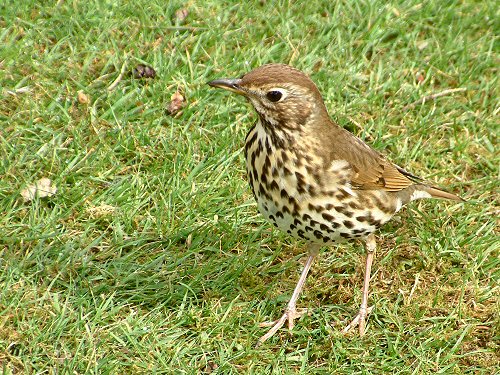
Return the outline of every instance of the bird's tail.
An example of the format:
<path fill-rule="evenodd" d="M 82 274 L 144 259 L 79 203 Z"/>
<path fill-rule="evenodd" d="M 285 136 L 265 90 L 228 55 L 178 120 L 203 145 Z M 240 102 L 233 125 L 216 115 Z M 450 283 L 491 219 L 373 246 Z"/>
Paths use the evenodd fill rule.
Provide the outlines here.
<path fill-rule="evenodd" d="M 462 198 L 457 195 L 453 194 L 438 188 L 430 186 L 427 186 L 425 190 L 427 192 L 431 195 L 432 198 L 436 198 L 447 199 L 456 201 L 465 202 L 465 199 Z"/>

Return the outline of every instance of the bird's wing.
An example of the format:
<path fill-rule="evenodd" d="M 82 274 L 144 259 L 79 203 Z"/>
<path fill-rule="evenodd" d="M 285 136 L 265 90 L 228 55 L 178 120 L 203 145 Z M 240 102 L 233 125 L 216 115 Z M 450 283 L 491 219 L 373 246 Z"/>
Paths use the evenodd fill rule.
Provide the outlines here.
<path fill-rule="evenodd" d="M 362 189 L 382 189 L 388 191 L 400 191 L 418 182 L 420 179 L 394 164 L 390 162 L 384 157 L 372 148 L 343 128 L 337 136 L 335 143 L 335 147 L 331 150 L 330 160 L 346 160 L 350 165 L 352 169 L 351 182 L 353 188 Z"/>

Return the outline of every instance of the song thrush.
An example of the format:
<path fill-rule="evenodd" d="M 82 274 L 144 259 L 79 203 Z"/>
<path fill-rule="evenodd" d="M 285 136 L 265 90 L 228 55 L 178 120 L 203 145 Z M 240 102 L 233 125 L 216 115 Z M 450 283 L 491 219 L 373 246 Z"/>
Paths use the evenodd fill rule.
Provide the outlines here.
<path fill-rule="evenodd" d="M 246 135 L 245 154 L 248 179 L 260 212 L 275 226 L 296 238 L 305 240 L 308 244 L 310 254 L 283 316 L 275 322 L 263 324 L 272 327 L 268 333 L 259 339 L 259 344 L 271 337 L 288 319 L 289 329 L 293 329 L 294 319 L 305 313 L 296 309 L 296 302 L 312 263 L 320 247 L 352 239 L 365 239 L 367 254 L 361 307 L 358 314 L 343 332 L 359 324 L 359 335 L 364 334 L 366 316 L 372 310 L 367 306 L 370 272 L 376 246 L 373 232 L 385 223 L 408 202 L 423 198 L 442 198 L 460 201 L 459 197 L 427 184 L 417 177 L 391 162 L 358 138 L 332 121 L 329 117 L 321 95 L 313 81 L 301 71 L 283 64 L 270 64 L 259 67 L 238 79 L 218 79 L 207 83 L 211 86 L 228 90 L 246 97 L 254 107 L 259 119 Z"/>

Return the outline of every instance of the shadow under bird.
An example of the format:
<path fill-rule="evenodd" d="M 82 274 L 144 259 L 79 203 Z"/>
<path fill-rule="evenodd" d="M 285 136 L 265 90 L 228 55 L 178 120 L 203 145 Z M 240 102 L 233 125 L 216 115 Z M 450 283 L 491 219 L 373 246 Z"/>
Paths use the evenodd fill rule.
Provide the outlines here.
<path fill-rule="evenodd" d="M 309 256 L 290 300 L 281 319 L 261 325 L 272 327 L 257 343 L 260 344 L 272 336 L 288 321 L 289 330 L 293 328 L 295 320 L 308 310 L 296 308 L 296 302 L 303 287 L 309 270 L 321 247 L 359 238 L 365 241 L 367 253 L 361 305 L 357 316 L 344 328 L 345 333 L 358 324 L 360 336 L 364 334 L 366 320 L 373 307 L 368 307 L 368 294 L 371 268 L 376 247 L 374 232 L 385 223 L 406 204 L 416 199 L 429 198 L 440 198 L 463 201 L 460 197 L 432 186 L 388 160 L 364 142 L 331 120 L 319 91 L 311 79 L 301 71 L 284 64 L 268 64 L 255 69 L 238 79 L 217 79 L 208 83 L 211 87 L 221 88 L 246 97 L 258 113 L 258 120 L 248 133 L 245 142 L 245 154 L 248 179 L 259 209 L 266 219 L 283 231 L 298 239 L 306 240 Z"/>

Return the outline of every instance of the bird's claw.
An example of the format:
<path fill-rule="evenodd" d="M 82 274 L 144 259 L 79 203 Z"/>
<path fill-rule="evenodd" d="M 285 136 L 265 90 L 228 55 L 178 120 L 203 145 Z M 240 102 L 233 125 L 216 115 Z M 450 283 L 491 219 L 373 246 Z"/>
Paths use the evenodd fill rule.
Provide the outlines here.
<path fill-rule="evenodd" d="M 287 308 L 281 318 L 277 320 L 269 322 L 263 322 L 258 325 L 261 327 L 272 327 L 268 332 L 259 339 L 256 346 L 258 346 L 274 335 L 285 323 L 288 319 L 288 326 L 289 330 L 292 330 L 294 326 L 294 320 L 299 318 L 308 313 L 308 309 L 305 308 L 301 309 L 291 308 Z"/>
<path fill-rule="evenodd" d="M 351 329 L 357 326 L 359 326 L 359 335 L 363 337 L 365 330 L 365 325 L 367 316 L 370 314 L 374 307 L 375 306 L 372 306 L 365 309 L 366 308 L 361 308 L 359 312 L 355 317 L 342 331 L 343 334 L 347 334 Z"/>

